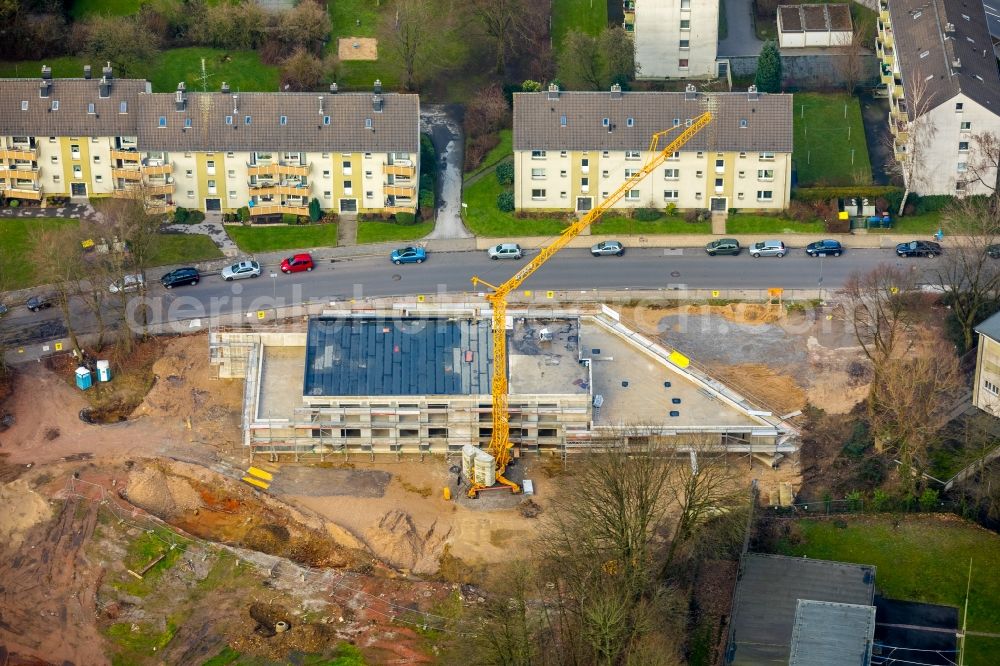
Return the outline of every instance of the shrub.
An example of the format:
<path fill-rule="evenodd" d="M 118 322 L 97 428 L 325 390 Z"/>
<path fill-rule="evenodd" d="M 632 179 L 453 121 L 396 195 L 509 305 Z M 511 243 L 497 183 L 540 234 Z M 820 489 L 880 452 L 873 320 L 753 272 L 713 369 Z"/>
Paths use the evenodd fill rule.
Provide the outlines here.
<path fill-rule="evenodd" d="M 497 200 L 497 208 L 503 212 L 512 212 L 515 208 L 515 200 L 514 193 L 509 190 L 505 190 L 498 195 Z"/>
<path fill-rule="evenodd" d="M 876 489 L 873 494 L 871 506 L 874 511 L 879 512 L 884 511 L 888 509 L 892 500 L 888 492 L 881 489 Z"/>
<path fill-rule="evenodd" d="M 177 224 L 186 224 L 188 220 L 189 210 L 183 207 L 179 207 L 174 211 L 173 218 L 173 222 Z"/>
<path fill-rule="evenodd" d="M 506 187 L 510 186 L 514 183 L 515 173 L 513 164 L 509 162 L 503 162 L 496 167 L 495 172 L 498 183 L 502 186 Z"/>
<path fill-rule="evenodd" d="M 845 498 L 851 511 L 857 511 L 861 509 L 863 505 L 862 502 L 862 493 L 858 490 L 854 490 L 847 494 Z"/>
<path fill-rule="evenodd" d="M 930 195 L 916 197 L 916 200 L 909 202 L 914 204 L 916 214 L 920 214 L 931 213 L 940 211 L 951 204 L 955 201 L 955 197 L 950 195 Z"/>
<path fill-rule="evenodd" d="M 403 225 L 414 224 L 416 217 L 414 213 L 403 212 L 395 213 L 395 221 L 399 224 Z"/>
<path fill-rule="evenodd" d="M 856 198 L 860 199 L 867 198 L 870 202 L 882 197 L 887 198 L 892 206 L 894 196 L 895 198 L 894 206 L 898 207 L 902 194 L 902 188 L 890 186 L 872 186 L 850 185 L 851 186 L 798 188 L 793 191 L 792 196 L 793 200 L 808 201 Z"/>
<path fill-rule="evenodd" d="M 10 208 L 17 208 L 20 204 L 19 200 L 15 199 L 11 199 L 8 204 Z"/>
<path fill-rule="evenodd" d="M 936 489 L 926 488 L 920 496 L 918 500 L 921 510 L 925 512 L 934 511 L 938 505 L 939 493 Z"/>
<path fill-rule="evenodd" d="M 431 138 L 428 134 L 421 134 L 420 144 L 421 174 L 421 180 L 425 174 L 433 177 L 437 161 L 437 154 Z"/>
<path fill-rule="evenodd" d="M 435 198 L 433 190 L 425 189 L 421 189 L 419 195 L 419 199 L 418 203 L 420 208 L 435 208 Z"/>
<path fill-rule="evenodd" d="M 789 218 L 799 222 L 806 222 L 811 221 L 815 217 L 813 209 L 809 204 L 803 201 L 794 200 L 789 203 L 785 213 Z"/>
<path fill-rule="evenodd" d="M 691 209 L 684 212 L 684 217 L 685 221 L 691 223 L 695 223 L 699 221 L 699 211 L 696 209 Z"/>
<path fill-rule="evenodd" d="M 634 214 L 634 218 L 638 221 L 649 222 L 657 220 L 662 216 L 659 210 L 652 208 L 636 208 Z"/>
<path fill-rule="evenodd" d="M 237 214 L 239 221 L 245 223 L 249 222 L 250 218 L 250 212 L 248 206 L 244 206 L 239 209 Z"/>
<path fill-rule="evenodd" d="M 205 220 L 205 213 L 199 210 L 189 210 L 188 213 L 187 224 L 197 224 Z"/>
<path fill-rule="evenodd" d="M 284 224 L 293 225 L 297 224 L 299 222 L 299 218 L 296 214 L 284 213 L 282 215 L 282 221 Z"/>
<path fill-rule="evenodd" d="M 673 203 L 668 203 L 665 210 L 667 216 L 675 216 L 677 213 L 677 206 Z"/>
<path fill-rule="evenodd" d="M 322 210 L 320 202 L 316 198 L 312 198 L 309 203 L 308 209 L 309 211 L 309 217 L 312 222 L 318 222 L 322 216 Z"/>

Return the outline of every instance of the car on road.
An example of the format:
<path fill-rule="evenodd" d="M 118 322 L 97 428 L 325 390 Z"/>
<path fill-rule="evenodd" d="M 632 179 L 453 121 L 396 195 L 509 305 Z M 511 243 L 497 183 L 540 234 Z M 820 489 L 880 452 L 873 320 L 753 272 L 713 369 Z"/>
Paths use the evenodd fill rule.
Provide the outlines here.
<path fill-rule="evenodd" d="M 398 265 L 406 263 L 422 263 L 426 260 L 427 254 L 424 248 L 420 247 L 405 247 L 394 250 L 391 254 L 391 260 L 394 264 Z"/>
<path fill-rule="evenodd" d="M 989 258 L 997 259 L 1000 258 L 1000 244 L 989 245 L 986 249 L 986 253 Z"/>
<path fill-rule="evenodd" d="M 6 314 L 9 310 L 7 306 L 2 303 L 0 303 L 0 316 L 2 316 Z"/>
<path fill-rule="evenodd" d="M 503 243 L 488 249 L 488 255 L 492 260 L 505 259 L 520 259 L 523 255 L 523 251 L 519 245 L 515 243 Z"/>
<path fill-rule="evenodd" d="M 113 281 L 109 286 L 109 291 L 113 293 L 137 291 L 144 287 L 144 278 L 139 274 L 131 274 L 123 276 L 121 279 Z"/>
<path fill-rule="evenodd" d="M 52 307 L 53 303 L 50 297 L 38 295 L 35 295 L 28 298 L 26 305 L 30 311 L 35 312 Z"/>
<path fill-rule="evenodd" d="M 197 285 L 200 280 L 200 273 L 195 267 L 185 267 L 176 269 L 167 273 L 161 277 L 160 282 L 167 289 L 171 289 L 176 286 L 191 285 Z"/>
<path fill-rule="evenodd" d="M 932 241 L 915 240 L 907 243 L 901 243 L 896 246 L 896 254 L 900 257 L 927 257 L 932 258 L 941 254 L 942 250 L 941 245 Z"/>
<path fill-rule="evenodd" d="M 786 254 L 786 248 L 783 242 L 778 240 L 768 240 L 757 242 L 750 246 L 749 252 L 752 257 L 757 258 L 764 256 L 772 256 L 780 258 Z"/>
<path fill-rule="evenodd" d="M 738 240 L 730 238 L 725 238 L 714 240 L 705 245 L 705 250 L 709 256 L 724 255 L 739 255 L 742 249 Z"/>
<path fill-rule="evenodd" d="M 814 242 L 807 245 L 806 252 L 809 256 L 814 257 L 830 255 L 838 257 L 843 253 L 843 246 L 839 241 L 827 239 Z"/>
<path fill-rule="evenodd" d="M 621 242 L 613 240 L 608 241 L 603 241 L 592 246 L 591 251 L 592 256 L 596 257 L 612 255 L 621 257 L 624 253 L 624 247 Z"/>
<path fill-rule="evenodd" d="M 221 272 L 221 276 L 224 280 L 229 281 L 246 278 L 256 278 L 261 275 L 262 269 L 257 261 L 246 260 L 223 268 Z"/>
<path fill-rule="evenodd" d="M 280 270 L 286 274 L 307 271 L 312 271 L 314 267 L 314 263 L 310 254 L 306 253 L 300 253 L 287 258 L 283 260 L 280 266 Z"/>

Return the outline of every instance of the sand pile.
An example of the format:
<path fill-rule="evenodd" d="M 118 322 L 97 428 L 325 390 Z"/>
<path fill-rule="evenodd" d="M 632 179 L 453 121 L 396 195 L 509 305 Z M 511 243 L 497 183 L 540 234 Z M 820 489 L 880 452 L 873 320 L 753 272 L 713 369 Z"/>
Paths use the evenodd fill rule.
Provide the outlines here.
<path fill-rule="evenodd" d="M 52 516 L 52 511 L 47 501 L 37 493 L 33 491 L 25 480 L 17 480 L 7 484 L 0 484 L 0 506 L 5 507 L 0 513 L 0 539 L 11 549 L 15 549 L 23 543 L 25 535 L 33 526 L 50 520 Z"/>
<path fill-rule="evenodd" d="M 730 386 L 752 401 L 758 401 L 765 407 L 770 407 L 785 414 L 802 408 L 806 401 L 806 393 L 793 377 L 783 374 L 779 374 L 769 367 L 761 364 L 713 365 L 707 367 L 711 376 Z"/>
<path fill-rule="evenodd" d="M 179 477 L 168 475 L 154 467 L 148 467 L 130 475 L 127 490 L 127 496 L 130 502 L 161 518 L 172 517 L 202 507 L 201 497 L 189 482 Z"/>
<path fill-rule="evenodd" d="M 377 556 L 396 568 L 409 570 L 415 573 L 433 573 L 437 571 L 442 550 L 452 528 L 439 528 L 436 520 L 423 532 L 418 530 L 409 514 L 397 509 L 393 509 L 384 514 L 379 521 L 378 525 L 367 530 L 365 534 L 365 539 L 371 549 Z"/>

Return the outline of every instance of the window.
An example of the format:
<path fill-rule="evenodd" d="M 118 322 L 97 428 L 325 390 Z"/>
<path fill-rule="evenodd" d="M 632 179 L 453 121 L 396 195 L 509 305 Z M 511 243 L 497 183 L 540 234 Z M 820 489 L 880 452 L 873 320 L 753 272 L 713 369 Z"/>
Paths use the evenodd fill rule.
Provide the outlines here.
<path fill-rule="evenodd" d="M 93 162 L 96 164 L 99 164 L 100 162 L 100 157 L 99 155 L 95 155 L 93 158 Z"/>
<path fill-rule="evenodd" d="M 634 127 L 635 122 L 633 117 L 628 117 L 626 123 L 627 127 Z"/>
<path fill-rule="evenodd" d="M 955 188 L 956 192 L 964 192 L 966 187 L 966 182 L 963 180 L 957 180 L 956 183 Z"/>
<path fill-rule="evenodd" d="M 322 177 L 325 178 L 329 178 L 331 174 L 332 173 L 328 170 L 323 170 L 322 173 Z"/>
<path fill-rule="evenodd" d="M 610 121 L 608 117 L 604 117 L 602 120 L 602 126 L 606 128 L 610 126 Z"/>
<path fill-rule="evenodd" d="M 287 125 L 287 116 L 283 115 L 282 114 L 279 118 L 279 123 L 282 127 L 283 126 Z"/>
<path fill-rule="evenodd" d="M 743 178 L 745 178 L 746 172 L 742 170 L 738 172 L 738 177 L 742 179 Z"/>
<path fill-rule="evenodd" d="M 626 151 L 625 156 L 625 160 L 638 160 L 641 158 L 640 151 Z"/>
<path fill-rule="evenodd" d="M 230 178 L 235 178 L 235 170 L 228 170 L 227 172 L 227 176 Z"/>
<path fill-rule="evenodd" d="M 60 104 L 58 100 L 53 100 L 51 103 L 51 107 L 52 111 L 58 111 L 59 109 Z"/>
<path fill-rule="evenodd" d="M 81 159 L 81 153 L 79 144 L 71 144 L 71 155 L 72 159 L 77 160 Z"/>
<path fill-rule="evenodd" d="M 746 119 L 741 118 L 739 122 L 739 128 L 744 129 L 748 127 L 748 120 Z"/>
<path fill-rule="evenodd" d="M 581 180 L 581 187 L 582 191 L 587 192 L 589 191 L 589 177 L 582 177 Z"/>
<path fill-rule="evenodd" d="M 640 198 L 640 189 L 630 189 L 626 194 L 625 199 L 629 201 L 638 201 Z"/>
<path fill-rule="evenodd" d="M 715 169 L 716 173 L 723 173 L 725 165 L 724 159 L 716 159 L 715 164 Z"/>
<path fill-rule="evenodd" d="M 715 193 L 721 193 L 724 188 L 723 182 L 723 178 L 715 178 Z"/>
<path fill-rule="evenodd" d="M 231 199 L 235 199 L 237 195 L 237 192 L 234 190 L 229 190 L 229 198 Z"/>
<path fill-rule="evenodd" d="M 216 180 L 209 179 L 207 183 L 208 194 L 213 194 L 211 195 L 217 194 L 217 189 Z"/>
<path fill-rule="evenodd" d="M 764 161 L 773 161 L 775 157 L 774 152 L 761 152 L 759 155 L 759 160 Z"/>
<path fill-rule="evenodd" d="M 567 116 L 565 115 L 561 115 L 560 120 L 560 126 L 562 127 L 566 127 L 567 125 Z"/>
<path fill-rule="evenodd" d="M 532 150 L 531 153 L 531 159 L 546 159 L 546 151 L 542 150 Z"/>
<path fill-rule="evenodd" d="M 995 396 L 1000 395 L 1000 387 L 993 383 L 989 380 L 984 380 L 984 389 L 991 394 Z"/>
<path fill-rule="evenodd" d="M 95 182 L 100 183 L 103 181 L 102 175 L 99 175 L 99 174 L 94 176 Z"/>
<path fill-rule="evenodd" d="M 187 178 L 192 178 L 193 176 L 193 170 L 188 169 L 188 170 L 185 171 L 185 174 Z"/>
<path fill-rule="evenodd" d="M 51 159 L 52 164 L 58 164 L 58 156 L 54 155 L 52 155 L 50 159 Z"/>
<path fill-rule="evenodd" d="M 745 159 L 747 157 L 747 153 L 745 152 L 741 152 L 740 151 L 739 156 L 741 159 Z"/>
<path fill-rule="evenodd" d="M 27 111 L 29 107 L 29 102 L 26 100 L 22 100 L 21 103 L 21 110 L 23 111 Z"/>
<path fill-rule="evenodd" d="M 624 170 L 625 178 L 627 179 L 631 178 L 637 174 L 639 170 L 635 169 L 628 169 L 628 168 Z"/>
<path fill-rule="evenodd" d="M 546 170 L 543 168 L 533 168 L 531 171 L 531 179 L 544 179 L 546 176 Z"/>
<path fill-rule="evenodd" d="M 964 107 L 964 103 L 960 102 L 959 102 L 955 104 L 955 110 L 956 112 L 960 112 L 962 111 Z"/>
<path fill-rule="evenodd" d="M 704 195 L 700 192 L 697 192 L 695 195 L 695 199 L 697 200 L 701 200 L 703 196 Z"/>
<path fill-rule="evenodd" d="M 158 119 L 158 126 L 159 128 L 163 128 L 167 127 L 167 120 L 166 116 L 160 116 Z"/>
<path fill-rule="evenodd" d="M 681 69 L 688 69 L 689 65 L 689 60 L 687 59 L 679 59 L 678 66 Z"/>
<path fill-rule="evenodd" d="M 87 108 L 87 113 L 91 115 L 95 115 L 95 104 L 93 103 L 88 103 Z"/>
<path fill-rule="evenodd" d="M 967 141 L 962 141 L 960 142 L 959 143 L 959 152 L 968 152 L 969 148 L 969 142 Z"/>
<path fill-rule="evenodd" d="M 605 170 L 603 170 L 602 173 L 602 178 L 606 178 L 605 179 L 609 177 L 609 171 Z"/>
<path fill-rule="evenodd" d="M 207 160 L 206 165 L 207 175 L 215 175 L 216 173 L 215 160 Z"/>
<path fill-rule="evenodd" d="M 82 167 L 78 165 L 74 165 L 73 168 L 73 175 L 74 179 L 78 179 L 82 178 Z"/>
<path fill-rule="evenodd" d="M 664 201 L 675 201 L 679 200 L 679 190 L 665 190 L 663 193 Z"/>
<path fill-rule="evenodd" d="M 345 193 L 351 193 L 352 189 L 352 181 L 348 180 L 347 181 L 343 181 L 343 187 L 345 191 Z"/>
<path fill-rule="evenodd" d="M 967 121 L 965 121 L 960 123 L 960 130 L 963 131 L 970 131 L 971 129 L 971 122 Z"/>
<path fill-rule="evenodd" d="M 690 10 L 690 0 L 681 0 L 681 4 L 680 6 L 681 10 Z"/>
<path fill-rule="evenodd" d="M 762 169 L 757 171 L 757 175 L 759 180 L 767 180 L 769 181 L 774 179 L 774 169 Z"/>
<path fill-rule="evenodd" d="M 58 175 L 53 175 L 52 178 L 53 182 L 60 182 L 60 176 Z"/>
<path fill-rule="evenodd" d="M 324 191 L 323 194 L 324 198 L 326 198 L 328 199 L 332 197 L 332 195 L 331 191 Z"/>
<path fill-rule="evenodd" d="M 185 128 L 191 128 L 192 126 L 192 119 L 190 118 L 185 118 L 184 125 Z"/>
<path fill-rule="evenodd" d="M 672 124 L 675 127 L 679 126 L 681 121 L 680 118 L 674 118 Z"/>
<path fill-rule="evenodd" d="M 669 180 L 679 180 L 679 169 L 674 168 L 664 169 L 664 179 Z"/>
<path fill-rule="evenodd" d="M 683 39 L 679 40 L 679 48 L 682 49 L 689 49 L 690 47 L 690 40 L 688 39 Z"/>
<path fill-rule="evenodd" d="M 252 117 L 250 115 L 246 115 L 244 119 L 245 126 L 246 125 L 251 125 L 252 121 Z"/>
<path fill-rule="evenodd" d="M 560 170 L 560 177 L 564 178 L 567 177 L 567 171 L 565 170 Z"/>
<path fill-rule="evenodd" d="M 957 171 L 961 173 L 966 172 L 967 170 L 967 163 L 965 162 L 959 162 L 957 165 Z"/>
<path fill-rule="evenodd" d="M 373 176 L 373 171 L 369 170 L 367 170 L 366 169 L 365 174 L 366 179 L 371 179 Z"/>
<path fill-rule="evenodd" d="M 745 194 L 743 192 L 739 192 L 737 195 L 737 197 L 739 200 L 743 200 L 745 198 Z"/>
<path fill-rule="evenodd" d="M 539 428 L 538 433 L 538 437 L 557 437 L 557 429 L 553 428 Z"/>
<path fill-rule="evenodd" d="M 122 114 L 126 114 L 127 112 L 127 101 L 121 101 L 119 107 L 119 113 Z"/>
<path fill-rule="evenodd" d="M 193 198 L 194 198 L 194 191 L 192 190 L 188 190 L 186 195 L 188 199 Z"/>
<path fill-rule="evenodd" d="M 670 155 L 667 159 L 671 161 L 676 161 L 680 159 L 680 153 L 675 151 L 675 152 Z"/>
<path fill-rule="evenodd" d="M 331 117 L 327 115 L 326 114 L 323 118 L 323 125 L 328 126 L 331 124 Z"/>
<path fill-rule="evenodd" d="M 233 116 L 229 115 L 225 116 L 225 121 L 227 125 L 232 125 L 233 123 Z"/>
<path fill-rule="evenodd" d="M 532 200 L 544 200 L 546 197 L 546 189 L 531 189 L 531 196 Z"/>
<path fill-rule="evenodd" d="M 366 191 L 365 195 L 366 199 L 370 200 L 374 198 L 373 193 L 373 191 Z"/>
<path fill-rule="evenodd" d="M 690 19 L 681 19 L 680 22 L 680 29 L 683 30 L 689 30 L 690 28 Z"/>
<path fill-rule="evenodd" d="M 700 179 L 703 178 L 703 171 L 699 170 L 697 170 L 696 173 L 696 178 Z"/>
<path fill-rule="evenodd" d="M 760 190 L 756 192 L 756 197 L 758 201 L 773 201 L 773 191 L 769 190 Z"/>
<path fill-rule="evenodd" d="M 581 159 L 581 169 L 583 173 L 585 173 L 589 172 L 589 158 L 585 157 Z"/>
<path fill-rule="evenodd" d="M 560 198 L 564 198 L 563 199 L 567 198 L 567 192 L 563 191 L 561 191 L 560 194 Z"/>
<path fill-rule="evenodd" d="M 560 151 L 560 157 L 564 158 L 567 157 L 568 153 L 568 152 L 564 150 L 565 151 Z"/>
<path fill-rule="evenodd" d="M 602 157 L 606 158 L 609 157 L 609 151 L 605 151 L 607 150 L 603 151 L 602 152 Z"/>

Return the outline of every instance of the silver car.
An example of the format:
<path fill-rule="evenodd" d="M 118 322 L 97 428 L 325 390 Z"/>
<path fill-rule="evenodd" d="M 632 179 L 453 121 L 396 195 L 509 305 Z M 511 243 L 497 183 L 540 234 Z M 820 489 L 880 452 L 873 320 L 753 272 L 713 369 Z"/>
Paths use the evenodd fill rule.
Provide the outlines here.
<path fill-rule="evenodd" d="M 505 259 L 520 259 L 523 255 L 523 251 L 517 243 L 503 243 L 488 249 L 488 255 L 492 260 Z"/>
<path fill-rule="evenodd" d="M 225 268 L 221 270 L 221 275 L 224 280 L 229 281 L 246 278 L 258 278 L 261 274 L 262 270 L 258 262 L 254 261 L 242 261 Z"/>
<path fill-rule="evenodd" d="M 622 256 L 624 253 L 624 248 L 621 242 L 613 240 L 609 241 L 603 241 L 591 247 L 591 253 L 594 257 L 611 255 L 618 256 Z"/>
<path fill-rule="evenodd" d="M 768 256 L 783 257 L 786 253 L 786 249 L 784 243 L 778 240 L 767 240 L 754 243 L 750 246 L 749 251 L 750 255 L 755 258 L 763 256 Z"/>

